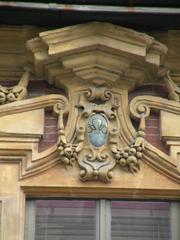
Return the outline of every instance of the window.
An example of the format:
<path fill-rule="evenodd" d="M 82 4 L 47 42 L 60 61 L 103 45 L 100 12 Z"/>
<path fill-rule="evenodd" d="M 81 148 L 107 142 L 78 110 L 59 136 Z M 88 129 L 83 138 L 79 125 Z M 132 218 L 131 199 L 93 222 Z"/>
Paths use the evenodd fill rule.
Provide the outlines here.
<path fill-rule="evenodd" d="M 30 200 L 27 202 L 26 215 L 26 225 L 25 240 L 105 240 L 174 240 L 180 240 L 180 231 L 178 227 L 180 223 L 180 204 L 168 202 L 141 201 L 91 200 Z"/>

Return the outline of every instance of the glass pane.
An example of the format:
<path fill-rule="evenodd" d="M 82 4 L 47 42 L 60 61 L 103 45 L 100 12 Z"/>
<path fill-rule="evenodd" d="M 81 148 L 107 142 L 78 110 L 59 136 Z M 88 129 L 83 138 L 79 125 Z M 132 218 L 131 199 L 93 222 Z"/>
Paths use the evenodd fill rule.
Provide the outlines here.
<path fill-rule="evenodd" d="M 111 221 L 112 228 L 111 232 L 112 240 L 170 240 L 170 203 L 164 202 L 141 202 L 115 201 L 111 202 L 112 216 L 112 223 Z"/>
<path fill-rule="evenodd" d="M 96 223 L 96 205 L 94 201 L 88 201 L 66 200 L 36 200 L 36 221 L 35 240 L 85 240 L 83 239 L 90 240 L 95 240 L 95 236 L 96 230 L 95 231 Z"/>

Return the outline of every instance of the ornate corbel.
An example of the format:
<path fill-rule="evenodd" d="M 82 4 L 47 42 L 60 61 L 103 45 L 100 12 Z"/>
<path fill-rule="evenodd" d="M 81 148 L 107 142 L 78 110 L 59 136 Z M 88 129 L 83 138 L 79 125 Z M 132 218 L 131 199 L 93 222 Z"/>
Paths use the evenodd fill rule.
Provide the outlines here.
<path fill-rule="evenodd" d="M 7 104 L 5 103 L 10 103 L 16 101 L 21 100 L 25 98 L 27 94 L 27 87 L 29 82 L 31 71 L 30 65 L 29 67 L 28 65 L 24 67 L 24 72 L 20 80 L 17 85 L 16 85 L 12 87 L 5 87 L 0 85 L 0 105 Z"/>
<path fill-rule="evenodd" d="M 162 78 L 164 82 L 167 90 L 168 92 L 168 96 L 170 100 L 173 100 L 177 102 L 180 102 L 180 88 L 175 84 L 170 75 L 170 71 L 169 70 L 165 68 L 161 68 L 159 72 L 159 76 L 161 80 Z"/>

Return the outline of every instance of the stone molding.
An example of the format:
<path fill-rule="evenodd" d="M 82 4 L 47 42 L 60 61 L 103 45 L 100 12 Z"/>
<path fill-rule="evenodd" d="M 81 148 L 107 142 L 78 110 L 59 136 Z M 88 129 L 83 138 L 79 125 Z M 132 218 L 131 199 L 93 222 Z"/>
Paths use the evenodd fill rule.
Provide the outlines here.
<path fill-rule="evenodd" d="M 128 89 L 132 89 L 136 86 L 145 83 L 155 82 L 158 81 L 157 76 L 160 66 L 164 65 L 166 59 L 167 47 L 164 45 L 158 42 L 153 38 L 143 33 L 139 33 L 135 31 L 108 23 L 90 22 L 92 23 L 81 24 L 74 26 L 64 28 L 40 33 L 38 37 L 27 42 L 27 47 L 33 54 L 32 63 L 34 63 L 35 72 L 38 79 L 47 79 L 48 82 L 58 87 L 61 85 L 67 86 L 74 83 L 81 85 L 87 83 L 94 83 L 95 85 L 104 84 L 111 86 L 115 84 L 119 84 Z"/>

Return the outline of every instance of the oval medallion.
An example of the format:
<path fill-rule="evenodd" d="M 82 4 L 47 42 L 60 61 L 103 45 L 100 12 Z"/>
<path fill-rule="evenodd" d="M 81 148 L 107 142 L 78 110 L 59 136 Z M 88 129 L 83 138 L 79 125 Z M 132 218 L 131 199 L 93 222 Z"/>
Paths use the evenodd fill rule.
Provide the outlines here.
<path fill-rule="evenodd" d="M 91 116 L 90 115 L 88 122 L 88 138 L 90 143 L 96 147 L 100 147 L 105 144 L 107 137 L 107 130 L 108 124 L 106 118 L 100 114 L 95 114 Z"/>

